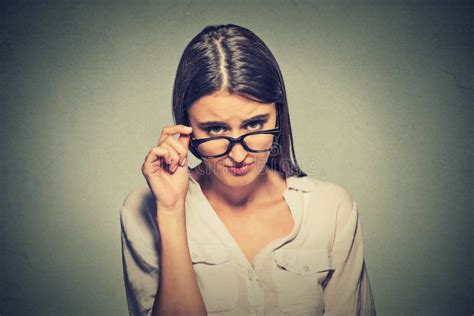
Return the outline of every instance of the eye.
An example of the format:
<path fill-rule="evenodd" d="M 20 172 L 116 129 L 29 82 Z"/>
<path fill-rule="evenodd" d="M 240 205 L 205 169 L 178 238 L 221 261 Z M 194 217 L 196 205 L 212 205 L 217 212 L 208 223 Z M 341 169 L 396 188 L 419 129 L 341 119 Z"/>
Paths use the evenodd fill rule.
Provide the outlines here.
<path fill-rule="evenodd" d="M 266 123 L 262 120 L 255 120 L 257 121 L 253 121 L 247 124 L 247 127 L 252 130 L 255 130 L 263 127 L 263 124 Z"/>
<path fill-rule="evenodd" d="M 224 127 L 220 126 L 209 126 L 211 127 L 206 128 L 207 133 L 210 134 L 219 134 L 220 132 L 224 130 Z"/>

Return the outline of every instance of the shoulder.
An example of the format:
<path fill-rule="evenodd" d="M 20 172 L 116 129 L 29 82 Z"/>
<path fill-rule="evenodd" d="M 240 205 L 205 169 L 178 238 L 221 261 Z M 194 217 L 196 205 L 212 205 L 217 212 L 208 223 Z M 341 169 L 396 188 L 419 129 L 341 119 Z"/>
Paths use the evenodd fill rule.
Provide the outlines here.
<path fill-rule="evenodd" d="M 335 218 L 334 218 L 340 227 L 341 223 L 352 222 L 354 226 L 359 215 L 358 214 L 357 204 L 349 190 L 345 187 L 339 184 L 329 181 L 325 181 L 314 178 L 310 181 L 314 181 L 315 185 L 315 192 L 318 192 L 318 198 L 324 201 L 329 206 L 328 208 Z"/>
<path fill-rule="evenodd" d="M 131 218 L 135 218 L 145 216 L 148 211 L 149 213 L 153 202 L 153 196 L 147 185 L 143 185 L 138 187 L 137 187 L 128 192 L 120 208 L 120 216 L 127 219 Z"/>
<path fill-rule="evenodd" d="M 142 242 L 151 245 L 157 240 L 158 232 L 156 222 L 156 207 L 153 195 L 146 184 L 133 189 L 128 193 L 119 210 L 122 233 L 131 241 Z"/>
<path fill-rule="evenodd" d="M 313 189 L 311 192 L 311 200 L 309 204 L 310 211 L 315 217 L 317 223 L 323 223 L 324 228 L 320 230 L 327 233 L 329 249 L 333 248 L 334 237 L 336 237 L 342 240 L 351 240 L 357 230 L 359 217 L 359 213 L 356 202 L 351 193 L 346 187 L 331 181 L 322 180 L 312 177 L 307 179 L 313 183 Z"/>
<path fill-rule="evenodd" d="M 291 185 L 297 188 L 310 193 L 310 195 L 317 197 L 320 201 L 322 199 L 325 201 L 330 202 L 335 204 L 339 204 L 345 202 L 352 202 L 353 200 L 352 195 L 348 189 L 341 185 L 334 182 L 320 179 L 313 176 L 306 176 L 298 178 L 293 178 Z"/>
<path fill-rule="evenodd" d="M 153 200 L 153 194 L 149 189 L 147 185 L 141 185 L 128 192 L 122 204 L 122 208 L 126 210 L 121 212 L 127 212 L 141 210 L 148 206 Z M 129 210 L 131 211 L 124 211 Z"/>
<path fill-rule="evenodd" d="M 357 217 L 357 205 L 350 191 L 345 187 L 332 181 L 322 180 L 315 177 L 306 176 L 300 179 L 311 183 L 311 191 L 309 192 L 311 197 L 311 205 L 313 206 L 317 205 L 317 208 L 323 210 L 323 213 L 327 215 L 335 216 L 338 221 L 351 217 Z"/>

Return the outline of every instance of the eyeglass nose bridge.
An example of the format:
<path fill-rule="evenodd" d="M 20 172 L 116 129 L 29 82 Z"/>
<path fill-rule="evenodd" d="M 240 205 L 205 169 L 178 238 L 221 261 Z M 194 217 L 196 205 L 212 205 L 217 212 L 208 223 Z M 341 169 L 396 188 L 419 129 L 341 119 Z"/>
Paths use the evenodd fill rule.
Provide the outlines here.
<path fill-rule="evenodd" d="M 223 155 L 226 155 L 231 152 L 233 147 L 237 144 L 241 144 L 244 149 L 249 152 L 253 152 L 252 151 L 247 145 L 244 141 L 244 138 L 249 135 L 247 133 L 236 138 L 230 137 L 228 138 L 229 140 L 230 141 L 226 151 Z"/>

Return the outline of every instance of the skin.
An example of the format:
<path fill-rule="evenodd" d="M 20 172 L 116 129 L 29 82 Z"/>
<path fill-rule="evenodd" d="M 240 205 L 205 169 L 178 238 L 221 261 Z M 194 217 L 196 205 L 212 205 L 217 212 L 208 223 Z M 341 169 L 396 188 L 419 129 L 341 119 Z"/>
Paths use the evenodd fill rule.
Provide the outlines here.
<path fill-rule="evenodd" d="M 157 293 L 152 315 L 206 315 L 205 307 L 194 273 L 187 243 L 185 216 L 185 199 L 189 186 L 189 175 L 187 159 L 191 132 L 197 139 L 221 135 L 236 137 L 255 130 L 274 129 L 276 121 L 276 112 L 275 103 L 263 104 L 224 92 L 217 92 L 201 98 L 191 105 L 189 112 L 190 128 L 182 125 L 164 127 L 157 145 L 150 150 L 142 166 L 142 172 L 156 200 L 157 212 L 156 219 L 160 234 L 160 289 Z M 247 152 L 240 144 L 236 144 L 228 155 L 210 159 L 204 159 L 202 163 L 191 171 L 191 175 L 200 185 L 203 192 L 221 220 L 231 234 L 251 265 L 258 252 L 271 241 L 289 234 L 294 224 L 288 206 L 283 198 L 286 181 L 276 172 L 265 167 L 270 152 L 256 153 Z M 250 170 L 245 176 L 234 176 L 227 167 L 240 163 L 252 163 Z M 199 124 L 206 121 L 220 121 L 226 124 L 225 129 L 213 129 L 212 133 L 200 128 Z M 269 114 L 268 120 L 262 125 L 254 124 L 242 125 L 242 121 L 259 114 Z"/>

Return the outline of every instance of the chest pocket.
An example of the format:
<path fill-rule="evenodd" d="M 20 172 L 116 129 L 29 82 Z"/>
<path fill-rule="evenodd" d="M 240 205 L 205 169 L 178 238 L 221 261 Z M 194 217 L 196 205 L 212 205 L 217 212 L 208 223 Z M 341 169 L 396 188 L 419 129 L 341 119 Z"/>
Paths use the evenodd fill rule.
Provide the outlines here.
<path fill-rule="evenodd" d="M 322 283 L 328 274 L 330 269 L 330 262 L 327 249 L 286 249 L 282 248 L 274 251 L 274 264 L 272 268 L 272 276 L 278 295 L 280 310 L 291 315 L 319 315 L 323 313 L 324 307 Z"/>
<path fill-rule="evenodd" d="M 208 245 L 189 243 L 190 252 L 194 270 L 208 314 L 221 312 L 230 311 L 236 308 L 238 303 L 239 297 L 238 280 L 237 269 L 231 261 L 231 253 L 229 248 L 217 245 Z"/>

